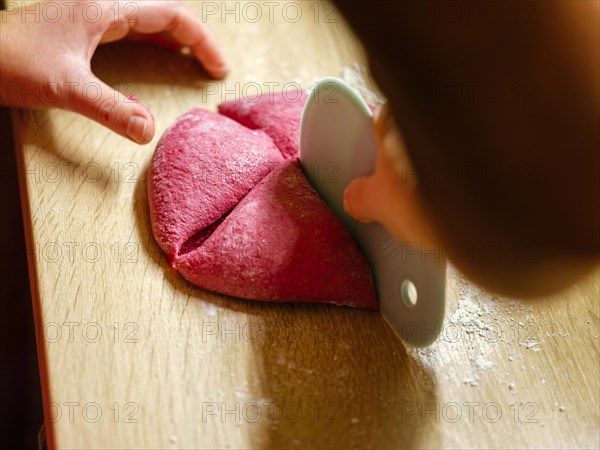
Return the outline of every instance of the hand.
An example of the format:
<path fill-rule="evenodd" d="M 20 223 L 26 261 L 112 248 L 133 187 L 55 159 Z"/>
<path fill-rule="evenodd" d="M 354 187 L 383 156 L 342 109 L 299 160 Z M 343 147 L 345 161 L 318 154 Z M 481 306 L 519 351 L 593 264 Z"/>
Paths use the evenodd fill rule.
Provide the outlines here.
<path fill-rule="evenodd" d="M 422 205 L 418 187 L 418 179 L 409 158 L 400 132 L 396 126 L 388 103 L 377 109 L 373 118 L 373 124 L 378 147 L 376 163 L 373 174 L 355 179 L 347 187 L 344 194 L 344 209 L 357 220 L 363 222 L 378 222 L 385 226 L 389 233 L 401 241 L 417 243 L 433 247 L 438 238 L 433 228 L 430 220 Z"/>
<path fill-rule="evenodd" d="M 14 8 L 2 11 L 0 41 L 0 103 L 11 106 L 35 109 L 39 108 L 56 107 L 75 111 L 140 144 L 148 143 L 155 134 L 154 118 L 148 109 L 105 84 L 91 72 L 90 61 L 98 45 L 126 38 L 158 38 L 173 47 L 187 47 L 213 78 L 221 78 L 227 75 L 228 67 L 220 48 L 202 23 L 196 18 L 178 1 L 87 1 L 38 3 L 19 9 Z"/>

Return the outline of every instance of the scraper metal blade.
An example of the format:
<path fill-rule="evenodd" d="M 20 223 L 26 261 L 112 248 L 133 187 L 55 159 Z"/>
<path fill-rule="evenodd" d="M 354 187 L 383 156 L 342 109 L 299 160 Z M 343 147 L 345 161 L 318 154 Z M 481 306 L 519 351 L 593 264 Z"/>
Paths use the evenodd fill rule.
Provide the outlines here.
<path fill-rule="evenodd" d="M 347 214 L 343 207 L 344 190 L 353 179 L 372 174 L 375 168 L 377 145 L 372 122 L 372 113 L 360 94 L 340 79 L 329 77 L 321 80 L 313 87 L 304 109 L 301 124 L 299 158 L 306 176 L 319 194 L 351 231 L 365 254 L 372 269 L 381 313 L 397 334 L 407 343 L 419 347 L 430 345 L 437 337 L 441 331 L 444 314 L 445 298 L 446 264 L 443 258 L 421 253 L 418 245 L 401 242 L 391 236 L 383 226 L 377 223 L 360 223 Z"/>

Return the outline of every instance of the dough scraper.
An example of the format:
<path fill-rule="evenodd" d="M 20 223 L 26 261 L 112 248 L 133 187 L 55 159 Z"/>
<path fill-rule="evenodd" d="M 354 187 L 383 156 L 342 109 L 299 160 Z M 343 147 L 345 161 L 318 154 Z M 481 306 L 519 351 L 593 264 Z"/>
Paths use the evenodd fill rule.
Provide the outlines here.
<path fill-rule="evenodd" d="M 383 226 L 377 223 L 360 223 L 343 210 L 343 197 L 345 189 L 353 179 L 372 174 L 375 167 L 377 146 L 370 108 L 357 91 L 340 79 L 329 77 L 320 80 L 311 91 L 303 111 L 300 135 L 299 159 L 307 177 L 322 198 L 352 232 L 371 266 L 381 313 L 399 337 L 412 346 L 423 347 L 433 343 L 441 331 L 444 314 L 445 300 L 446 262 L 441 258 L 437 259 L 421 253 L 416 246 L 399 241 L 389 234 Z"/>

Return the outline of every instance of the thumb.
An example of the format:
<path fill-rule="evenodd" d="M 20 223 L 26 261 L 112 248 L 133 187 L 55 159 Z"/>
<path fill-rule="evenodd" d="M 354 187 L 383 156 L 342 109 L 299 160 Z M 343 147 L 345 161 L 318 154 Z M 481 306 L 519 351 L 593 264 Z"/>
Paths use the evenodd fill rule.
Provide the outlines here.
<path fill-rule="evenodd" d="M 104 83 L 89 72 L 84 82 L 72 82 L 67 100 L 63 103 L 65 108 L 75 111 L 105 126 L 115 132 L 139 144 L 145 144 L 151 141 L 155 132 L 154 118 L 148 109 L 141 105 L 135 98 L 126 96 Z"/>
<path fill-rule="evenodd" d="M 365 176 L 353 180 L 346 188 L 344 192 L 343 202 L 345 211 L 358 221 L 367 223 L 375 220 L 379 207 L 378 203 L 381 197 L 376 186 L 376 182 L 373 176 Z"/>

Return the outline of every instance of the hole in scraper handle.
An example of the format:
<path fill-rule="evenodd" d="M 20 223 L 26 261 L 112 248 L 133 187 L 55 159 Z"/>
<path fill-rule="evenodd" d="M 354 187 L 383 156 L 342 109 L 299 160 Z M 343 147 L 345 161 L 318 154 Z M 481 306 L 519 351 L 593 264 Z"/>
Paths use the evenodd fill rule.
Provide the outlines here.
<path fill-rule="evenodd" d="M 408 307 L 412 307 L 416 305 L 418 299 L 417 290 L 415 284 L 411 280 L 407 279 L 402 282 L 401 288 L 401 297 L 404 302 Z"/>

